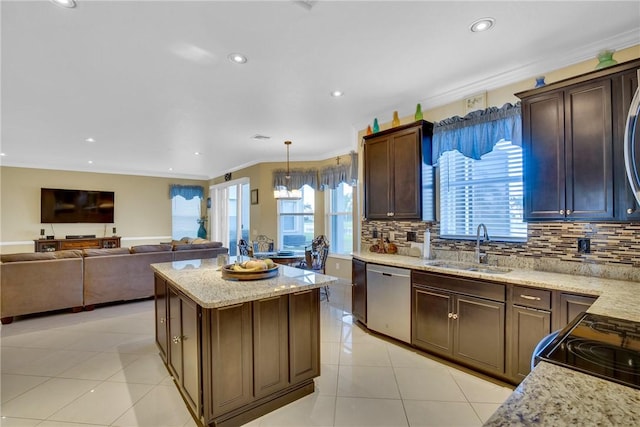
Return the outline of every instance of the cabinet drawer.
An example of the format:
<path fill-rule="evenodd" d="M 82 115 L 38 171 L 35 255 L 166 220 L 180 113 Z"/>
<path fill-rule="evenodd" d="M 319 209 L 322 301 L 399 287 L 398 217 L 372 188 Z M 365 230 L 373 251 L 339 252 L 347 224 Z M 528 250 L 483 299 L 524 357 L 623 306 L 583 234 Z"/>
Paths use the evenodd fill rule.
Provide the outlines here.
<path fill-rule="evenodd" d="M 513 304 L 528 307 L 544 309 L 549 310 L 551 307 L 551 291 L 547 290 L 532 288 L 517 286 L 513 286 Z"/>
<path fill-rule="evenodd" d="M 506 301 L 506 289 L 504 284 L 459 277 L 429 273 L 413 270 L 412 273 L 412 280 L 414 284 L 428 286 L 434 288 L 446 290 L 458 293 L 492 300 L 502 302 Z"/>

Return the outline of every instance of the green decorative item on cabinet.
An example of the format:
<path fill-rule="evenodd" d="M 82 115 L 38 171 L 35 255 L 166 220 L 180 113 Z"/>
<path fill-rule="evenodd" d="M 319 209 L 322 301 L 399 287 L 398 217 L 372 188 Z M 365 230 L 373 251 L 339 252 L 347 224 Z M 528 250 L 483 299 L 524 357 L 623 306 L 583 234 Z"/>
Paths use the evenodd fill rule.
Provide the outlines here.
<path fill-rule="evenodd" d="M 612 58 L 614 51 L 612 50 L 603 50 L 597 54 L 597 58 L 599 62 L 596 67 L 595 69 L 599 69 L 606 68 L 610 66 L 618 64 L 617 63 L 617 61 Z"/>
<path fill-rule="evenodd" d="M 414 117 L 414 118 L 416 121 L 421 120 L 423 120 L 423 115 L 420 103 L 418 103 L 416 107 L 416 111 Z"/>
<path fill-rule="evenodd" d="M 377 118 L 374 118 L 373 127 L 373 133 L 376 133 L 380 130 Z"/>
<path fill-rule="evenodd" d="M 398 116 L 398 112 L 396 111 L 394 111 L 393 114 L 392 127 L 396 127 L 400 125 L 400 121 Z"/>

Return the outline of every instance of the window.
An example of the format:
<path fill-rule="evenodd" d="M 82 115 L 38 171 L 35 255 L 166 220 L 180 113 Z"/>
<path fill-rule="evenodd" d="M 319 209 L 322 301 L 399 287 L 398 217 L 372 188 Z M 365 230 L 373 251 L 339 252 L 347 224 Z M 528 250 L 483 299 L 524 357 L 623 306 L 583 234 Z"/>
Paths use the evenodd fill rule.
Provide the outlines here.
<path fill-rule="evenodd" d="M 177 195 L 172 198 L 172 239 L 179 240 L 184 237 L 196 238 L 198 229 L 201 210 L 201 198 L 196 196 L 187 201 L 183 196 Z"/>
<path fill-rule="evenodd" d="M 343 182 L 335 189 L 331 189 L 327 191 L 328 199 L 328 219 L 327 224 L 328 230 L 327 234 L 330 242 L 330 252 L 340 254 L 348 254 L 352 252 L 353 248 L 353 218 L 352 214 L 353 206 L 353 187 Z"/>
<path fill-rule="evenodd" d="M 249 243 L 250 183 L 249 178 L 241 178 L 241 179 L 225 182 L 212 187 L 212 199 L 213 203 L 211 211 L 212 218 L 212 240 L 222 241 L 223 245 L 229 248 L 229 255 L 236 256 L 238 252 L 238 243 L 241 238 Z"/>
<path fill-rule="evenodd" d="M 485 223 L 491 240 L 506 241 L 525 241 L 527 236 L 526 225 L 523 221 L 523 177 L 522 148 L 514 145 L 509 141 L 502 140 L 494 146 L 493 151 L 482 156 L 479 161 L 464 156 L 456 150 L 444 152 L 439 159 L 440 173 L 441 237 L 448 238 L 475 238 L 478 224 Z"/>
<path fill-rule="evenodd" d="M 310 244 L 314 237 L 314 223 L 315 191 L 310 187 L 306 185 L 301 188 L 302 194 L 302 198 L 298 200 L 292 200 L 282 199 L 278 200 L 278 247 L 287 250 L 303 250 L 306 245 Z"/>

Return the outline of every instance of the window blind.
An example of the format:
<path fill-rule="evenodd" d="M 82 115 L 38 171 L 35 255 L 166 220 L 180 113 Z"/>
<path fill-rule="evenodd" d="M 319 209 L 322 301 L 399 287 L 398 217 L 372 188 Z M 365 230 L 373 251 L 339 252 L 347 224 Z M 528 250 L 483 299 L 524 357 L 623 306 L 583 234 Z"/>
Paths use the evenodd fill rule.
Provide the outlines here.
<path fill-rule="evenodd" d="M 478 161 L 464 156 L 457 150 L 448 151 L 442 154 L 438 162 L 440 169 L 441 237 L 462 239 L 475 238 L 478 225 L 483 222 L 486 226 L 491 240 L 508 241 L 526 241 L 527 233 L 526 223 L 523 222 L 523 171 L 522 148 L 504 140 L 500 140 L 489 153 L 484 154 Z"/>

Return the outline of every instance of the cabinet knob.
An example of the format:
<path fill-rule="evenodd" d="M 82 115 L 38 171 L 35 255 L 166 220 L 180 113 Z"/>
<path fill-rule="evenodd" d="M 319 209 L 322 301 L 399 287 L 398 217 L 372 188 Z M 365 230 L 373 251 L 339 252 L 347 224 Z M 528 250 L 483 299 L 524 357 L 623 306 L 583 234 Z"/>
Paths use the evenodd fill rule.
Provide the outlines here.
<path fill-rule="evenodd" d="M 632 208 L 628 208 L 626 211 L 627 214 L 632 214 L 634 213 L 634 209 Z"/>
<path fill-rule="evenodd" d="M 172 338 L 172 342 L 175 344 L 177 344 L 181 342 L 181 337 L 177 336 L 175 336 Z"/>
<path fill-rule="evenodd" d="M 159 320 L 160 323 L 163 324 L 165 323 L 165 318 L 163 317 L 162 316 Z"/>
<path fill-rule="evenodd" d="M 560 215 L 564 215 L 564 210 L 560 210 L 559 213 Z"/>
<path fill-rule="evenodd" d="M 448 313 L 448 318 L 452 318 L 453 317 L 453 313 Z"/>
<path fill-rule="evenodd" d="M 393 214 L 395 213 L 391 212 L 390 211 L 389 216 L 393 217 L 395 215 Z"/>
<path fill-rule="evenodd" d="M 567 215 L 571 215 L 572 211 L 571 210 L 567 210 L 566 213 Z"/>
<path fill-rule="evenodd" d="M 454 320 L 458 319 L 458 315 L 457 314 L 453 314 L 452 317 Z"/>

